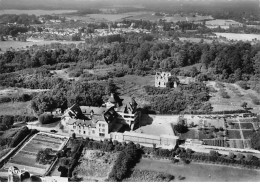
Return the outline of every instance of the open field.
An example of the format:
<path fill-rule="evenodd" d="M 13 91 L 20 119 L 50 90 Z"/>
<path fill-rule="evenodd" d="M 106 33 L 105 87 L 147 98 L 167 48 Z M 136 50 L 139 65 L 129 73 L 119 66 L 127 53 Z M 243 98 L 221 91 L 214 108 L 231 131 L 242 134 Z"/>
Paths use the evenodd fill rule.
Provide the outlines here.
<path fill-rule="evenodd" d="M 41 92 L 47 91 L 49 90 L 39 89 L 34 89 L 18 88 L 3 88 L 2 90 L 0 86 L 0 98 L 3 97 L 9 97 L 17 95 L 28 94 L 36 93 Z"/>
<path fill-rule="evenodd" d="M 16 15 L 23 14 L 27 14 L 31 15 L 33 14 L 37 16 L 44 15 L 57 14 L 72 13 L 77 11 L 75 10 L 23 10 L 11 9 L 8 9 L 0 11 L 0 15 L 7 14 L 18 14 Z"/>
<path fill-rule="evenodd" d="M 30 107 L 30 102 L 13 102 L 15 103 L 10 102 L 8 103 L 1 103 L 0 106 L 0 115 L 23 115 L 34 116 L 33 112 Z"/>
<path fill-rule="evenodd" d="M 174 181 L 175 177 L 169 174 L 158 172 L 156 172 L 148 170 L 142 170 L 134 169 L 134 170 L 130 177 L 123 180 L 123 182 L 169 182 Z"/>
<path fill-rule="evenodd" d="M 206 182 L 210 182 L 208 181 L 215 182 L 238 182 L 238 181 L 242 182 L 251 181 L 256 182 L 260 181 L 260 171 L 254 170 L 234 168 L 232 167 L 218 165 L 206 164 L 190 163 L 192 164 L 184 165 L 180 164 L 180 165 L 173 164 L 169 161 L 156 160 L 146 159 L 141 159 L 140 163 L 137 164 L 135 168 L 141 170 L 145 170 L 150 169 L 148 170 L 159 172 L 168 173 L 176 177 L 181 176 L 185 177 L 184 181 L 191 182 L 199 182 L 197 181 Z M 175 181 L 179 181 L 175 177 Z"/>
<path fill-rule="evenodd" d="M 165 134 L 170 135 L 174 135 L 173 129 L 173 125 L 177 123 L 177 116 L 172 116 L 166 117 L 155 115 L 142 115 L 141 121 L 140 126 L 141 124 L 141 128 L 136 129 L 135 132 L 148 134 L 155 135 L 159 136 Z"/>
<path fill-rule="evenodd" d="M 229 40 L 244 41 L 251 41 L 255 39 L 258 40 L 260 40 L 260 35 L 258 34 L 246 34 L 230 33 L 214 33 L 218 36 L 217 37 L 223 36 L 221 37 L 225 37 Z"/>
<path fill-rule="evenodd" d="M 49 41 L 45 40 L 34 40 L 32 41 L 28 40 L 27 42 L 15 41 L 0 41 L 0 49 L 4 52 L 8 49 L 12 48 L 13 49 L 25 49 L 31 46 L 36 45 L 47 45 L 52 43 L 56 43 L 69 44 L 74 43 L 76 44 L 83 43 L 83 41 L 63 41 L 53 40 Z"/>
<path fill-rule="evenodd" d="M 143 86 L 148 85 L 154 86 L 154 76 L 152 75 L 141 77 L 142 76 L 130 75 L 126 75 L 126 76 L 118 78 L 115 78 L 114 81 L 119 88 L 120 88 L 119 91 L 121 95 L 125 95 L 133 97 L 135 97 L 136 100 L 139 105 L 149 104 L 150 103 L 148 98 L 147 97 L 144 89 Z"/>
<path fill-rule="evenodd" d="M 193 37 L 189 38 L 183 37 L 179 37 L 180 41 L 185 41 L 197 43 L 200 43 L 202 39 L 200 38 L 191 38 Z M 209 43 L 208 44 L 212 43 L 212 40 L 208 39 L 203 39 L 204 44 L 205 43 Z"/>
<path fill-rule="evenodd" d="M 67 138 L 57 136 L 53 136 L 48 134 L 40 133 L 38 133 L 26 143 L 24 145 L 9 161 L 4 167 L 5 169 L 11 166 L 16 166 L 19 168 L 28 170 L 30 173 L 39 175 L 43 175 L 47 171 L 51 164 L 45 164 L 47 165 L 40 164 L 36 162 L 36 157 L 38 152 L 43 149 L 50 148 L 57 152 L 64 144 L 67 140 Z"/>
<path fill-rule="evenodd" d="M 237 84 L 223 83 L 224 85 L 223 89 L 227 92 L 230 97 L 231 98 L 222 98 L 218 92 L 216 93 L 212 93 L 212 96 L 209 101 L 212 105 L 213 109 L 213 111 L 217 111 L 234 110 L 239 110 L 243 109 L 241 106 L 242 103 L 245 102 L 249 105 L 247 106 L 251 108 L 253 113 L 258 113 L 260 110 L 260 105 L 255 105 L 252 101 L 252 95 L 257 98 L 260 99 L 260 94 L 257 93 L 257 92 L 250 89 L 247 90 L 243 89 L 239 86 Z M 208 83 L 207 81 L 207 86 L 211 86 L 215 88 L 219 92 L 220 88 L 216 86 L 216 82 L 214 81 L 209 81 Z"/>
<path fill-rule="evenodd" d="M 117 158 L 119 153 L 114 153 L 104 152 L 97 150 L 85 150 L 83 157 L 81 157 L 79 166 L 77 166 L 74 172 L 78 172 L 77 173 L 79 177 L 83 177 L 83 181 L 94 181 L 98 180 L 99 181 L 103 181 L 108 178 L 108 176 Z"/>
<path fill-rule="evenodd" d="M 143 18 L 147 18 L 147 20 L 154 20 L 154 16 L 152 16 L 152 13 L 154 12 L 136 11 L 138 12 L 132 12 L 113 14 L 88 14 L 84 16 L 78 16 L 64 15 L 67 17 L 73 19 L 81 20 L 87 22 L 109 22 L 120 21 L 124 19 L 139 20 Z M 159 19 L 158 17 L 157 19 L 155 20 Z M 155 16 L 157 17 L 159 16 Z"/>

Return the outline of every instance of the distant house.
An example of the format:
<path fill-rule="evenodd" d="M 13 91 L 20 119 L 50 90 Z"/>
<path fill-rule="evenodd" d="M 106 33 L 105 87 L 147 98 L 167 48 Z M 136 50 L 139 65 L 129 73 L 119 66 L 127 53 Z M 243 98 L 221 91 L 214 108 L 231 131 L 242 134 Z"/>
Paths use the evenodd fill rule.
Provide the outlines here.
<path fill-rule="evenodd" d="M 161 72 L 156 72 L 155 79 L 155 87 L 166 87 L 168 80 L 171 75 L 171 73 L 169 72 L 163 72 L 159 73 Z M 174 88 L 178 87 L 177 86 L 177 82 L 174 83 Z"/>

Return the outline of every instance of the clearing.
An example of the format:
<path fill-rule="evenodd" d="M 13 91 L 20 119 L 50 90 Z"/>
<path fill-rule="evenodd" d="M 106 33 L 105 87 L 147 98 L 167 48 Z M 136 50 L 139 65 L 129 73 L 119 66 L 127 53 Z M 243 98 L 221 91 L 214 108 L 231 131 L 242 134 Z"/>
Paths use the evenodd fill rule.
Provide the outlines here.
<path fill-rule="evenodd" d="M 225 37 L 229 40 L 244 41 L 251 41 L 257 39 L 255 40 L 260 40 L 260 35 L 258 34 L 247 34 L 231 33 L 219 33 L 215 32 L 217 33 L 213 33 L 217 35 L 217 37 L 221 37 L 219 36 Z"/>
<path fill-rule="evenodd" d="M 109 174 L 112 169 L 117 158 L 119 153 L 114 153 L 104 152 L 97 150 L 85 150 L 83 153 L 83 157 L 81 157 L 80 161 L 79 159 L 80 163 L 74 171 L 77 172 L 78 177 L 82 177 L 84 182 L 89 181 L 105 181 L 105 179 L 107 179 Z"/>
<path fill-rule="evenodd" d="M 11 103 L 13 102 L 5 103 L 0 103 L 0 115 L 21 115 L 34 116 L 33 110 L 31 109 L 30 105 L 30 101 L 26 102 L 17 102 Z"/>
<path fill-rule="evenodd" d="M 250 89 L 246 90 L 241 88 L 241 87 L 236 84 L 226 83 L 220 83 L 224 85 L 223 89 L 225 90 L 230 97 L 231 98 L 222 98 L 219 93 L 220 92 L 212 93 L 211 94 L 212 96 L 209 101 L 212 105 L 213 109 L 213 111 L 222 111 L 235 110 L 239 110 L 243 109 L 241 106 L 242 103 L 245 102 L 247 103 L 248 107 L 252 108 L 252 112 L 257 114 L 260 110 L 260 105 L 256 105 L 252 103 L 252 99 L 251 97 L 253 94 L 256 98 L 260 99 L 260 94 L 259 94 L 255 91 Z M 221 89 L 215 85 L 218 83 L 214 81 L 209 81 L 205 84 L 212 87 L 218 91 Z"/>

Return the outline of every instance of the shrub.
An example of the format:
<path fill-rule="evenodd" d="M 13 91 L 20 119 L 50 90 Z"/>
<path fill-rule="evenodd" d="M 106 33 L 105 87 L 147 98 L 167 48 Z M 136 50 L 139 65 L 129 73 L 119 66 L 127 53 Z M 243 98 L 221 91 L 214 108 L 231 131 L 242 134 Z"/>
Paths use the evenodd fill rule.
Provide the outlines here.
<path fill-rule="evenodd" d="M 220 89 L 219 94 L 220 92 L 220 96 L 223 98 L 227 98 L 226 99 L 230 98 L 230 97 L 227 92 L 223 89 Z"/>
<path fill-rule="evenodd" d="M 30 133 L 30 129 L 29 131 L 28 127 L 24 127 L 18 132 L 17 132 L 13 138 L 12 142 L 10 143 L 10 147 L 16 147 L 26 136 Z"/>
<path fill-rule="evenodd" d="M 173 127 L 176 132 L 180 133 L 184 133 L 188 132 L 188 127 L 182 124 L 176 124 L 178 125 L 174 125 L 174 127 Z"/>
<path fill-rule="evenodd" d="M 132 143 L 129 143 L 123 151 L 121 151 L 114 165 L 110 174 L 109 173 L 109 177 L 110 181 L 112 179 L 118 181 L 122 181 L 125 177 L 131 168 L 136 164 L 140 157 L 138 150 L 136 147 L 136 145 Z"/>
<path fill-rule="evenodd" d="M 237 84 L 238 85 L 243 89 L 247 90 L 248 89 L 249 89 L 248 85 L 246 81 L 238 81 Z"/>

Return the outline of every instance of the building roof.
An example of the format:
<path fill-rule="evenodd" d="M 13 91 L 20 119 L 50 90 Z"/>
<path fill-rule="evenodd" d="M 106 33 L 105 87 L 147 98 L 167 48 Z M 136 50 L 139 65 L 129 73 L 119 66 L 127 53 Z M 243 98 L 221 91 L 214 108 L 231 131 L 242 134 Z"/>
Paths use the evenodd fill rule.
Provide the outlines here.
<path fill-rule="evenodd" d="M 91 114 L 91 111 L 95 112 L 92 114 L 97 115 L 103 115 L 107 110 L 107 108 L 105 107 L 100 107 L 86 106 L 80 106 L 81 110 L 82 110 L 83 114 Z"/>

